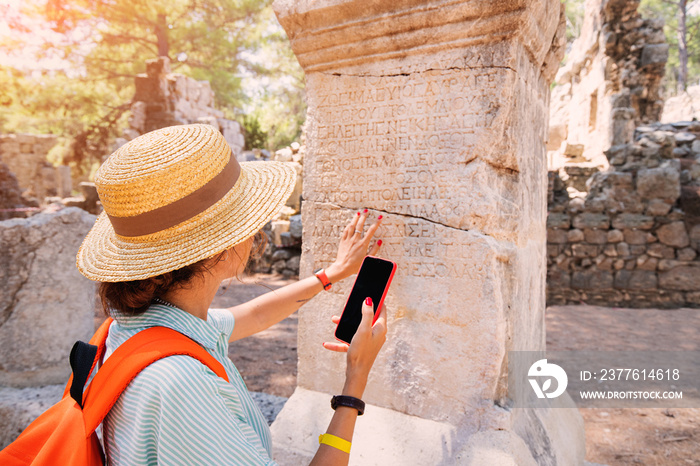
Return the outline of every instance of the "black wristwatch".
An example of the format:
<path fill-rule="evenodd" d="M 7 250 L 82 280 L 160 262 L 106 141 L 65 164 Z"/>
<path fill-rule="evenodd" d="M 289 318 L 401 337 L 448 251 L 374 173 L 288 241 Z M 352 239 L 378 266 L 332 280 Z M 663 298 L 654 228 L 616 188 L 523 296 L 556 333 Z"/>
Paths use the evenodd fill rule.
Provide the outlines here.
<path fill-rule="evenodd" d="M 361 400 L 355 397 L 338 395 L 332 397 L 331 402 L 331 406 L 335 411 L 337 407 L 342 406 L 357 409 L 359 416 L 363 415 L 365 408 L 365 403 Z"/>

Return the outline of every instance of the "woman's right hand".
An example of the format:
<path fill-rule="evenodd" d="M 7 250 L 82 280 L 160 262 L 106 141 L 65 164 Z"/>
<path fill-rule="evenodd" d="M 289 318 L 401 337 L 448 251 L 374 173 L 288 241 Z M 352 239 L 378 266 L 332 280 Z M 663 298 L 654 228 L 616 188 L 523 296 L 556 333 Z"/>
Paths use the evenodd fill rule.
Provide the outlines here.
<path fill-rule="evenodd" d="M 324 347 L 330 350 L 342 352 L 347 352 L 346 382 L 342 394 L 358 398 L 362 397 L 370 371 L 378 354 L 386 339 L 387 328 L 385 308 L 382 308 L 376 322 L 372 325 L 374 314 L 374 307 L 371 302 L 371 298 L 367 298 L 362 307 L 362 319 L 357 331 L 353 337 L 350 345 L 340 342 L 324 342 Z M 333 315 L 332 320 L 336 325 L 340 318 Z"/>

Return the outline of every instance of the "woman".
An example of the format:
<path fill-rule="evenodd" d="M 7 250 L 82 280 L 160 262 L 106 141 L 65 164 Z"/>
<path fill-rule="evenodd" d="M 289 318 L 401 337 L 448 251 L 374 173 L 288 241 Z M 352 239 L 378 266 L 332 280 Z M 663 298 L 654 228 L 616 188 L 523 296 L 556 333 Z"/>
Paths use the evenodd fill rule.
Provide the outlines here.
<path fill-rule="evenodd" d="M 102 425 L 107 460 L 113 465 L 158 464 L 272 464 L 269 427 L 227 354 L 227 343 L 259 332 L 286 318 L 304 303 L 331 284 L 357 272 L 379 223 L 379 219 L 362 236 L 368 210 L 355 215 L 342 234 L 335 263 L 320 273 L 227 310 L 208 309 L 222 281 L 241 274 L 250 255 L 256 233 L 285 202 L 294 186 L 296 172 L 286 164 L 271 162 L 237 162 L 223 136 L 209 125 L 182 125 L 147 133 L 116 150 L 98 170 L 95 181 L 104 210 L 83 242 L 77 258 L 78 269 L 88 278 L 99 282 L 103 307 L 115 318 L 108 335 L 106 357 L 131 336 L 150 326 L 168 326 L 192 338 L 224 365 L 230 382 L 221 379 L 199 361 L 187 356 L 172 356 L 151 364 L 137 376 L 121 396 Z M 334 342 L 323 343 L 328 350 L 347 352 L 346 381 L 334 415 L 311 464 L 337 465 L 348 464 L 348 452 L 368 375 L 386 336 L 386 318 L 382 314 L 372 326 L 373 305 L 365 302 L 361 326 L 350 345 Z M 381 244 L 379 240 L 369 252 L 375 254 Z"/>

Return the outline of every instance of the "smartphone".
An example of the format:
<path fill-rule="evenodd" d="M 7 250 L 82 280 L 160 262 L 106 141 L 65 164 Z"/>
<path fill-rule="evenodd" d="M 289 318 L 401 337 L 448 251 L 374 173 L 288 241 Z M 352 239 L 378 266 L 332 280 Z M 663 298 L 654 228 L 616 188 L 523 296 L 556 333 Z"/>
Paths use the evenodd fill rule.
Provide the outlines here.
<path fill-rule="evenodd" d="M 359 271 L 335 331 L 335 338 L 349 344 L 357 330 L 362 318 L 362 305 L 367 297 L 371 297 L 374 307 L 374 314 L 373 325 L 377 318 L 385 297 L 397 267 L 394 262 L 372 256 L 366 256 Z"/>

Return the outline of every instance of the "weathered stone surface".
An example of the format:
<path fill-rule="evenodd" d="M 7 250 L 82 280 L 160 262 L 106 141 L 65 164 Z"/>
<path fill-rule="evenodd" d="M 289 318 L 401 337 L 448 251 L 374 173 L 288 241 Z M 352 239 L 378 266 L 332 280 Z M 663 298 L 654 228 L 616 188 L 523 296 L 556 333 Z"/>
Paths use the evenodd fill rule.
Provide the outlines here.
<path fill-rule="evenodd" d="M 585 229 L 584 232 L 585 241 L 592 244 L 603 244 L 607 243 L 607 230 L 589 229 Z"/>
<path fill-rule="evenodd" d="M 665 272 L 659 274 L 659 286 L 664 289 L 687 291 L 695 291 L 700 289 L 700 268 L 693 266 L 681 266 L 679 267 L 675 267 Z"/>
<path fill-rule="evenodd" d="M 571 280 L 570 274 L 566 271 L 563 270 L 558 267 L 553 267 L 548 269 L 547 282 L 548 286 L 559 288 L 567 288 L 570 286 Z"/>
<path fill-rule="evenodd" d="M 28 197 L 35 197 L 40 203 L 45 196 L 56 192 L 57 184 L 55 169 L 49 165 L 46 158 L 49 151 L 56 143 L 58 137 L 51 135 L 11 134 L 9 135 L 0 135 L 0 159 L 15 176 L 22 191 L 26 193 Z"/>
<path fill-rule="evenodd" d="M 609 216 L 604 214 L 594 213 L 582 213 L 573 218 L 573 227 L 581 229 L 592 228 L 609 229 L 610 220 Z"/>
<path fill-rule="evenodd" d="M 647 243 L 647 234 L 645 231 L 637 230 L 625 229 L 623 232 L 625 242 L 631 245 L 639 245 Z"/>
<path fill-rule="evenodd" d="M 600 248 L 598 246 L 590 244 L 573 244 L 571 247 L 574 257 L 581 257 L 579 258 L 587 257 L 591 258 L 597 256 L 599 253 Z"/>
<path fill-rule="evenodd" d="M 637 259 L 637 269 L 650 271 L 654 271 L 658 268 L 659 259 L 645 255 Z M 645 260 L 639 260 L 644 256 Z"/>
<path fill-rule="evenodd" d="M 615 273 L 614 287 L 620 289 L 643 290 L 656 289 L 658 282 L 656 273 L 652 271 L 638 270 L 632 271 L 622 270 Z"/>
<path fill-rule="evenodd" d="M 685 265 L 690 265 L 687 263 L 676 260 L 670 259 L 660 259 L 657 268 L 660 271 L 667 271 L 680 266 Z"/>
<path fill-rule="evenodd" d="M 572 275 L 571 284 L 572 288 L 590 290 L 609 289 L 613 287 L 613 273 L 606 271 L 600 271 L 593 268 L 582 271 L 574 271 Z"/>
<path fill-rule="evenodd" d="M 643 199 L 660 199 L 665 200 L 672 204 L 680 197 L 680 170 L 677 164 L 667 163 L 662 166 L 657 168 L 639 170 L 637 177 L 637 190 Z"/>
<path fill-rule="evenodd" d="M 664 216 L 670 212 L 672 205 L 662 200 L 656 199 L 652 199 L 648 204 L 646 211 L 646 214 L 652 216 Z"/>
<path fill-rule="evenodd" d="M 694 85 L 687 88 L 685 92 L 673 97 L 666 99 L 662 116 L 661 121 L 665 123 L 678 122 L 682 120 L 687 120 L 700 119 L 700 85 Z"/>
<path fill-rule="evenodd" d="M 571 220 L 569 215 L 564 213 L 549 213 L 547 217 L 547 228 L 555 228 L 568 229 L 570 226 Z"/>
<path fill-rule="evenodd" d="M 678 248 L 683 248 L 689 245 L 689 238 L 684 222 L 673 222 L 668 224 L 664 225 L 657 229 L 656 235 L 661 243 Z"/>
<path fill-rule="evenodd" d="M 661 259 L 673 259 L 675 256 L 674 248 L 665 245 L 660 243 L 656 243 L 648 246 L 647 250 L 647 254 L 652 257 L 655 257 Z"/>
<path fill-rule="evenodd" d="M 301 239 L 303 230 L 302 222 L 302 218 L 300 214 L 290 217 L 289 222 L 290 222 L 289 227 L 289 232 L 293 239 Z"/>
<path fill-rule="evenodd" d="M 651 65 L 657 65 L 661 64 L 665 65 L 668 58 L 669 44 L 651 44 L 643 47 L 641 61 L 641 66 L 644 67 Z"/>
<path fill-rule="evenodd" d="M 585 237 L 583 231 L 582 231 L 578 229 L 572 229 L 567 232 L 567 238 L 568 242 L 573 243 L 579 242 L 583 241 Z"/>
<path fill-rule="evenodd" d="M 5 210 L 5 212 L 0 212 L 0 220 L 16 217 L 23 217 L 24 215 L 19 212 L 14 212 L 11 210 L 26 207 L 28 201 L 22 197 L 22 192 L 15 176 L 4 163 L 0 162 L 0 210 Z"/>
<path fill-rule="evenodd" d="M 621 242 L 616 245 L 616 248 L 619 256 L 621 256 L 626 257 L 630 255 L 630 250 L 629 246 L 630 245 L 625 242 Z"/>
<path fill-rule="evenodd" d="M 694 260 L 697 256 L 697 252 L 692 248 L 682 248 L 684 249 L 679 249 L 677 252 L 677 256 L 678 260 L 683 261 L 690 261 Z"/>
<path fill-rule="evenodd" d="M 5 290 L 0 296 L 0 385 L 23 387 L 65 382 L 70 372 L 68 356 L 75 341 L 89 339 L 94 329 L 94 283 L 81 276 L 75 265 L 75 258 L 82 240 L 94 223 L 95 217 L 77 208 L 68 208 L 52 214 L 39 214 L 26 219 L 14 219 L 0 222 L 0 280 Z"/>
<path fill-rule="evenodd" d="M 618 243 L 624 240 L 624 235 L 622 231 L 615 229 L 611 230 L 609 230 L 607 234 L 607 238 L 608 242 L 613 243 Z"/>
<path fill-rule="evenodd" d="M 648 230 L 654 227 L 654 221 L 653 217 L 643 215 L 624 213 L 615 217 L 612 222 L 613 228 L 620 229 L 637 229 Z"/>
<path fill-rule="evenodd" d="M 321 0 L 278 0 L 273 6 L 306 75 L 308 111 L 302 214 L 304 226 L 301 277 L 335 259 L 338 234 L 359 208 L 370 208 L 370 216 L 385 215 L 377 237 L 384 241 L 381 253 L 400 264 L 385 303 L 391 332 L 375 364 L 365 394 L 366 402 L 395 412 L 416 439 L 418 428 L 428 422 L 459 427 L 449 436 L 464 441 L 478 429 L 511 429 L 522 414 L 497 408 L 497 401 L 505 398 L 507 375 L 506 353 L 517 348 L 543 348 L 546 219 L 545 144 L 548 83 L 544 74 L 560 46 L 561 4 L 556 0 L 521 0 L 496 4 L 461 1 L 447 5 L 413 0 L 407 3 Z M 298 387 L 312 393 L 293 395 L 272 427 L 279 461 L 309 442 L 300 437 L 316 420 L 309 416 L 286 416 L 339 390 L 343 381 L 343 354 L 318 351 L 317 336 L 329 331 L 322 318 L 331 308 L 341 308 L 352 283 L 346 280 L 304 307 L 299 319 Z M 353 453 L 362 464 L 429 464 L 452 461 L 456 452 L 427 451 L 424 440 L 401 444 L 387 458 L 354 441 Z M 552 446 L 555 431 L 545 427 L 543 436 Z M 378 426 L 357 428 L 358 439 Z M 509 35 L 491 40 L 496 30 Z M 442 303 L 425 311 L 425 302 Z"/>
<path fill-rule="evenodd" d="M 563 244 L 568 242 L 568 234 L 567 230 L 559 229 L 553 229 L 551 228 L 547 230 L 547 239 L 548 243 L 557 244 Z"/>

